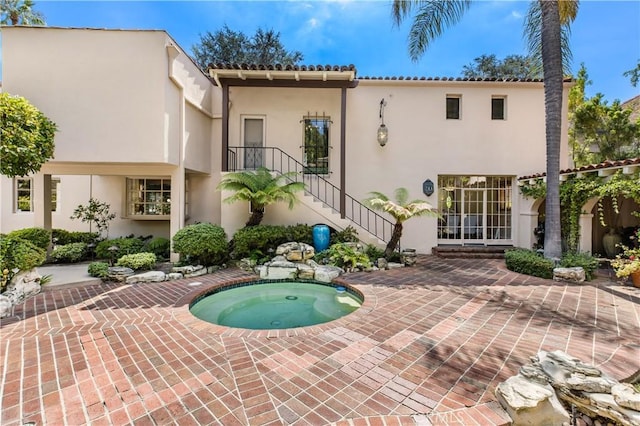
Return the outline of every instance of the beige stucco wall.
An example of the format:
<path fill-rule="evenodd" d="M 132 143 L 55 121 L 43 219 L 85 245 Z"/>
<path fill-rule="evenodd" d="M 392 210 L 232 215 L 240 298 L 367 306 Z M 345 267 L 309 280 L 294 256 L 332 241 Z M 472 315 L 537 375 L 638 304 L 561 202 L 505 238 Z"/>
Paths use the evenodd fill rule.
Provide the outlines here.
<path fill-rule="evenodd" d="M 365 199 L 370 191 L 379 191 L 391 195 L 396 187 L 407 187 L 413 198 L 427 199 L 437 210 L 437 180 L 439 175 L 498 175 L 514 177 L 545 171 L 546 160 L 543 84 L 539 83 L 511 82 L 407 81 L 376 81 L 360 80 L 357 88 L 348 90 L 346 129 L 346 192 L 357 200 Z M 324 113 L 332 118 L 330 160 L 332 173 L 329 179 L 335 184 L 339 184 L 340 140 L 340 89 L 261 89 L 231 87 L 230 92 L 230 145 L 242 145 L 241 125 L 243 116 L 265 117 L 266 123 L 266 145 L 279 147 L 300 161 L 302 157 L 302 117 L 308 114 Z M 428 253 L 437 243 L 436 220 L 431 218 L 417 218 L 406 222 L 402 245 Z M 513 244 L 529 246 L 528 229 L 520 233 L 517 229 L 521 224 L 527 228 L 531 225 L 526 217 L 520 218 L 520 201 L 514 181 L 513 200 Z M 383 148 L 376 142 L 380 101 L 385 98 L 384 116 L 389 132 L 389 143 Z M 447 95 L 461 96 L 461 120 L 446 120 L 445 104 Z M 506 96 L 506 120 L 491 120 L 491 96 Z M 428 178 L 436 184 L 434 195 L 427 197 L 422 194 L 422 182 Z M 565 136 L 562 142 L 561 167 L 567 167 L 567 142 Z M 281 220 L 290 223 L 291 219 L 278 208 L 281 214 L 265 217 L 270 222 Z M 303 210 L 297 208 L 301 223 L 308 216 Z M 562 133 L 566 135 L 567 125 L 564 121 Z M 523 216 L 529 207 L 523 206 Z"/>
<path fill-rule="evenodd" d="M 3 90 L 9 93 L 24 96 L 58 125 L 54 158 L 42 167 L 42 173 L 61 176 L 61 192 L 64 197 L 73 194 L 73 203 L 65 197 L 66 218 L 77 204 L 86 203 L 89 197 L 83 182 L 93 180 L 93 196 L 112 205 L 112 210 L 121 212 L 125 205 L 125 177 L 170 176 L 177 190 L 172 192 L 173 205 L 171 221 L 153 221 L 131 220 L 119 214 L 112 224 L 113 235 L 136 233 L 167 236 L 181 227 L 186 220 L 180 206 L 184 200 L 184 176 L 187 171 L 209 175 L 214 158 L 219 160 L 219 152 L 211 149 L 215 138 L 219 147 L 219 137 L 213 138 L 215 107 L 220 108 L 220 93 L 177 44 L 164 31 L 136 31 L 49 28 L 3 27 L 2 45 L 3 65 Z M 3 200 L 0 228 L 3 232 L 42 223 L 41 212 L 15 214 L 12 203 L 3 201 L 13 196 L 12 181 L 3 179 L 1 184 Z M 85 230 L 77 221 L 61 220 L 61 213 L 52 213 L 52 226 L 75 230 Z M 214 210 L 202 216 L 211 222 L 216 219 Z"/>
<path fill-rule="evenodd" d="M 3 27 L 3 89 L 26 97 L 58 124 L 55 159 L 46 164 L 41 172 L 56 175 L 95 175 L 93 195 L 121 209 L 124 201 L 124 177 L 171 176 L 174 188 L 182 188 L 189 174 L 189 212 L 181 210 L 186 195 L 182 189 L 172 190 L 173 207 L 170 221 L 144 222 L 117 217 L 112 233 L 172 234 L 185 224 L 197 221 L 230 224 L 230 236 L 248 214 L 242 206 L 223 205 L 216 188 L 221 176 L 221 89 L 215 87 L 165 32 Z M 360 80 L 357 87 L 347 91 L 346 138 L 346 192 L 358 201 L 364 199 L 371 190 L 392 194 L 395 188 L 407 187 L 413 198 L 424 198 L 437 208 L 437 182 L 440 175 L 498 175 L 514 177 L 545 171 L 544 93 L 542 83 L 437 81 Z M 340 178 L 341 89 L 230 87 L 229 145 L 242 145 L 242 117 L 265 118 L 265 142 L 302 161 L 303 130 L 301 120 L 307 115 L 331 117 L 329 181 L 338 186 Z M 428 253 L 437 243 L 435 218 L 417 218 L 406 223 L 402 245 Z M 530 204 L 521 201 L 514 183 L 513 210 L 513 244 L 529 247 L 533 223 Z M 290 212 L 281 206 L 268 210 L 265 223 L 313 223 L 330 218 L 310 212 L 311 206 L 305 204 Z M 3 201 L 12 194 L 10 181 L 2 180 L 3 203 L 0 229 L 4 231 L 30 225 L 29 220 L 12 213 Z M 380 100 L 385 98 L 384 118 L 389 131 L 389 143 L 381 148 L 376 141 Z M 461 120 L 445 120 L 445 100 L 447 95 L 461 96 Z M 506 120 L 490 120 L 491 96 L 506 96 Z M 84 198 L 64 208 L 72 208 L 88 199 L 81 181 L 62 186 L 63 198 L 67 191 Z M 436 185 L 434 196 L 422 195 L 422 182 L 429 177 Z M 562 140 L 561 167 L 568 167 L 566 135 Z M 567 134 L 566 119 L 563 123 L 563 135 Z"/>

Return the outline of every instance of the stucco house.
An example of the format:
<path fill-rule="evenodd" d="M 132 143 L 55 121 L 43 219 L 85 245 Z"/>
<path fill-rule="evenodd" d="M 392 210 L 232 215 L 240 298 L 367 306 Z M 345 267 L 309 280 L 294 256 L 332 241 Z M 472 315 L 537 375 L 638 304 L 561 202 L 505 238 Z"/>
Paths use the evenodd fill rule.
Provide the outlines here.
<path fill-rule="evenodd" d="M 227 194 L 215 190 L 225 171 L 265 166 L 279 172 L 296 171 L 308 190 L 292 212 L 283 204 L 267 208 L 264 224 L 325 223 L 339 229 L 352 224 L 366 242 L 381 242 L 390 237 L 391 223 L 360 205 L 371 190 L 391 194 L 396 187 L 407 187 L 413 198 L 424 198 L 438 210 L 443 218 L 419 218 L 406 222 L 402 245 L 426 254 L 439 245 L 511 245 L 531 248 L 538 219 L 537 204 L 522 198 L 517 190 L 518 177 L 534 175 L 545 169 L 544 92 L 541 80 L 480 80 L 456 78 L 360 77 L 353 66 L 308 66 L 214 65 L 207 76 L 165 31 L 114 30 L 41 27 L 4 27 L 2 37 L 3 91 L 25 97 L 58 125 L 55 156 L 37 175 L 13 179 L 1 177 L 0 232 L 32 226 L 88 230 L 88 225 L 69 219 L 74 208 L 93 197 L 110 204 L 117 217 L 110 226 L 110 237 L 132 234 L 170 237 L 185 225 L 199 221 L 221 224 L 229 236 L 242 227 L 249 214 L 249 205 L 222 203 Z M 563 123 L 561 165 L 568 168 L 566 119 Z M 378 142 L 378 130 L 383 122 L 389 134 L 385 146 Z M 565 82 L 565 100 L 571 83 Z"/>

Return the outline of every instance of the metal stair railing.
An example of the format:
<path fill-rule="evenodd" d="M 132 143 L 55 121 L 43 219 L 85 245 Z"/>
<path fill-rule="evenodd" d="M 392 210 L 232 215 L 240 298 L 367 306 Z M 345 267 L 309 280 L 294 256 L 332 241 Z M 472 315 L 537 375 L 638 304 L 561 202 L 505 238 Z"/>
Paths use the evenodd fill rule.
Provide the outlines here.
<path fill-rule="evenodd" d="M 323 177 L 315 173 L 316 168 L 306 166 L 279 148 L 275 147 L 251 147 L 229 146 L 228 151 L 228 171 L 254 170 L 260 167 L 265 167 L 272 171 L 283 174 L 295 172 L 292 180 L 305 183 L 305 193 L 311 196 L 342 216 L 340 206 L 340 189 Z M 393 229 L 393 223 L 349 195 L 345 193 L 344 217 L 372 235 L 386 243 L 390 240 Z"/>

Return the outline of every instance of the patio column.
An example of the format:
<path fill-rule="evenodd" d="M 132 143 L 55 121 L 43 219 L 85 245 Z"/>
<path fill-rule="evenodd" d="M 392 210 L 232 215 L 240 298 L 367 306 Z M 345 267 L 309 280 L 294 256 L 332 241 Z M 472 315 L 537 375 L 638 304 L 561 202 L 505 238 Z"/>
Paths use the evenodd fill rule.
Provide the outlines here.
<path fill-rule="evenodd" d="M 579 251 L 581 252 L 592 253 L 592 227 L 594 214 L 590 213 L 582 213 L 579 218 L 580 236 L 578 247 Z"/>
<path fill-rule="evenodd" d="M 51 203 L 51 175 L 39 173 L 33 176 L 33 181 L 34 187 L 33 191 L 34 199 L 34 226 L 50 230 L 52 229 L 52 217 L 51 212 L 52 208 Z"/>

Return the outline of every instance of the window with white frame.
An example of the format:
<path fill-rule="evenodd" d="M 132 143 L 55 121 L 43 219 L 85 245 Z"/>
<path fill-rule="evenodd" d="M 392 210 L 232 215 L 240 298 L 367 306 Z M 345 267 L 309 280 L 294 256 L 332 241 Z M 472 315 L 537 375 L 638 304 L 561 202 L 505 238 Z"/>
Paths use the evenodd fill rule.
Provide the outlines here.
<path fill-rule="evenodd" d="M 33 212 L 33 178 L 14 178 L 14 212 Z"/>
<path fill-rule="evenodd" d="M 446 95 L 446 119 L 460 119 L 460 115 L 461 95 Z"/>
<path fill-rule="evenodd" d="M 168 219 L 171 209 L 171 179 L 167 177 L 154 177 L 152 178 L 127 178 L 127 203 L 126 208 L 127 216 L 133 218 L 157 218 Z"/>
<path fill-rule="evenodd" d="M 32 178 L 14 178 L 14 212 L 32 212 L 34 203 L 34 184 Z M 51 211 L 55 212 L 59 210 L 59 194 L 60 178 L 51 178 Z"/>
<path fill-rule="evenodd" d="M 59 198 L 60 192 L 59 190 L 60 186 L 60 178 L 52 178 L 51 181 L 51 211 L 54 212 L 59 211 L 59 210 L 60 196 Z"/>
<path fill-rule="evenodd" d="M 503 96 L 493 96 L 491 100 L 491 120 L 505 120 L 506 115 L 505 114 L 506 98 Z"/>

